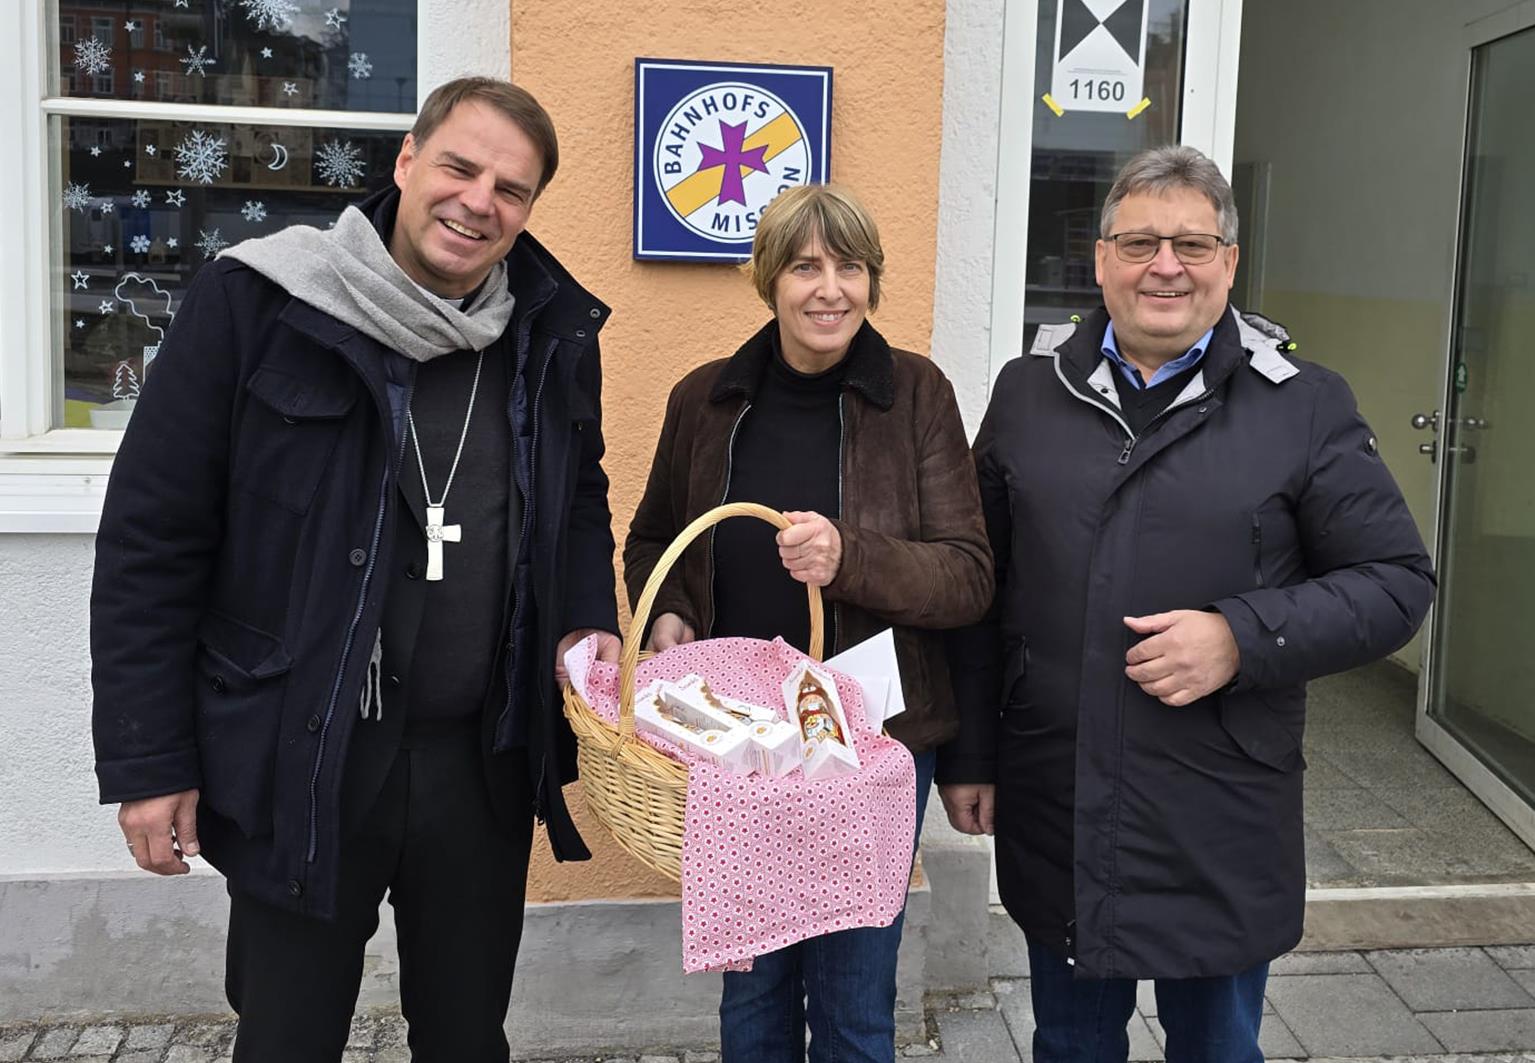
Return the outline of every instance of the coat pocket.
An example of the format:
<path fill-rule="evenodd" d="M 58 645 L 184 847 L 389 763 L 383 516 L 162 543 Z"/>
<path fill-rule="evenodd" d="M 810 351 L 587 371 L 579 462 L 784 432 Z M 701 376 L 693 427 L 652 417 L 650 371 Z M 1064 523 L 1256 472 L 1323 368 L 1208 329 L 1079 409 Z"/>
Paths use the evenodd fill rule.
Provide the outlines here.
<path fill-rule="evenodd" d="M 346 417 L 357 401 L 357 383 L 346 378 L 313 380 L 295 376 L 270 366 L 262 366 L 253 373 L 245 387 L 250 396 L 234 443 L 231 482 L 241 490 L 266 499 L 300 516 L 308 511 L 318 485 L 330 461 Z"/>
<path fill-rule="evenodd" d="M 1302 738 L 1304 726 L 1304 696 L 1293 696 L 1287 691 L 1274 690 L 1261 694 L 1255 692 L 1219 694 L 1219 717 L 1222 728 L 1247 757 L 1281 773 L 1305 768 L 1302 752 Z"/>
<path fill-rule="evenodd" d="M 280 639 L 222 613 L 208 612 L 199 628 L 194 720 L 203 782 L 201 797 L 215 812 L 233 821 L 248 838 L 273 832 L 273 780 L 286 678 L 292 663 Z"/>

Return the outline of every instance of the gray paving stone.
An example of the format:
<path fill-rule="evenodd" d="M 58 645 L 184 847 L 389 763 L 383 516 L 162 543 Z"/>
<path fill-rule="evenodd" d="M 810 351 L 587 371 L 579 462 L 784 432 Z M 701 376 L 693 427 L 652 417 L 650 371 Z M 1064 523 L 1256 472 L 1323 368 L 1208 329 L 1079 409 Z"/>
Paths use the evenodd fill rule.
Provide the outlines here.
<path fill-rule="evenodd" d="M 38 1035 L 36 1029 L 11 1027 L 0 1030 L 0 1063 L 14 1063 L 21 1060 Z"/>
<path fill-rule="evenodd" d="M 71 1050 L 71 1057 L 98 1055 L 110 1057 L 118 1048 L 124 1037 L 124 1031 L 121 1026 L 104 1024 L 88 1027 L 83 1030 L 79 1038 Z"/>
<path fill-rule="evenodd" d="M 1005 911 L 993 910 L 990 914 L 989 930 L 987 942 L 989 976 L 995 978 L 1028 978 L 1030 973 L 1025 939 L 1021 930 Z"/>
<path fill-rule="evenodd" d="M 161 1049 L 169 1043 L 175 1030 L 173 1023 L 138 1025 L 129 1027 L 122 1049 L 127 1050 Z"/>
<path fill-rule="evenodd" d="M 1305 824 L 1319 830 L 1336 830 L 1402 828 L 1410 825 L 1407 820 L 1378 797 L 1366 790 L 1320 789 L 1305 793 Z"/>
<path fill-rule="evenodd" d="M 1415 1012 L 1479 1009 L 1535 1008 L 1535 999 L 1479 949 L 1471 948 L 1400 950 L 1367 952 L 1365 956 L 1408 1006 Z"/>
<path fill-rule="evenodd" d="M 170 1047 L 164 1058 L 164 1063 L 211 1063 L 216 1054 L 212 1049 L 202 1045 L 182 1044 L 175 1044 Z"/>
<path fill-rule="evenodd" d="M 1162 1045 L 1153 1034 L 1147 1019 L 1138 1014 L 1132 1014 L 1128 1024 L 1129 1046 L 1128 1060 L 1132 1063 L 1139 1061 L 1161 1061 L 1165 1059 Z"/>
<path fill-rule="evenodd" d="M 988 1063 L 1017 1063 L 1020 1057 L 1002 1014 L 997 1011 L 955 1011 L 938 1013 L 936 1018 L 943 1049 L 943 1058 L 965 1063 L 973 1060 Z"/>
<path fill-rule="evenodd" d="M 1382 978 L 1376 975 L 1349 974 L 1341 975 L 1295 975 L 1270 978 L 1267 992 L 1280 1018 L 1306 1051 L 1315 1055 L 1359 1056 L 1439 1052 L 1440 1046 L 1435 1038 L 1420 1024 Z"/>
<path fill-rule="evenodd" d="M 232 1021 L 226 1022 L 202 1023 L 179 1029 L 173 1040 L 176 1045 L 198 1046 L 214 1049 L 214 1054 L 219 1054 L 228 1047 L 236 1032 L 236 1023 Z"/>
<path fill-rule="evenodd" d="M 682 1063 L 720 1063 L 720 1056 L 718 1052 L 707 1051 L 685 1050 L 682 1059 Z"/>
<path fill-rule="evenodd" d="M 1418 1018 L 1449 1050 L 1460 1052 L 1486 1052 L 1517 1051 L 1535 1046 L 1535 1009 L 1487 1010 L 1420 1014 Z"/>
<path fill-rule="evenodd" d="M 358 1049 L 348 1048 L 343 1051 L 341 1063 L 370 1063 L 372 1056 L 371 1051 L 366 1049 Z"/>
<path fill-rule="evenodd" d="M 1332 764 L 1323 751 L 1314 751 L 1307 750 L 1307 766 L 1304 776 L 1304 787 L 1308 797 L 1314 791 L 1333 789 L 1360 791 L 1359 785 L 1341 771 L 1336 765 Z"/>
<path fill-rule="evenodd" d="M 356 1050 L 371 1050 L 375 1045 L 376 1034 L 379 1023 L 375 1018 L 369 1015 L 358 1015 L 353 1018 L 350 1028 L 346 1048 Z"/>
<path fill-rule="evenodd" d="M 1026 1063 L 1032 1059 L 1032 1040 L 1035 1024 L 1031 994 L 1031 982 L 1027 979 L 1011 981 L 998 980 L 993 983 L 993 990 L 998 1002 L 998 1009 L 1004 1020 L 1020 1059 Z"/>
<path fill-rule="evenodd" d="M 1266 1060 L 1295 1059 L 1302 1059 L 1306 1057 L 1306 1051 L 1277 1014 L 1268 1014 L 1262 1019 L 1259 1034 L 1259 1046 Z"/>
<path fill-rule="evenodd" d="M 1308 826 L 1303 832 L 1307 882 L 1310 887 L 1338 887 L 1359 885 L 1365 880 L 1358 869 L 1340 854 L 1320 832 Z"/>
<path fill-rule="evenodd" d="M 1359 952 L 1336 952 L 1288 953 L 1272 961 L 1270 968 L 1270 977 L 1289 975 L 1318 974 L 1373 973 L 1373 969 Z"/>
<path fill-rule="evenodd" d="M 121 1050 L 114 1059 L 114 1063 L 160 1063 L 164 1051 L 158 1047 L 153 1049 Z"/>
<path fill-rule="evenodd" d="M 1535 945 L 1488 946 L 1483 950 L 1500 966 L 1507 970 L 1518 970 L 1535 969 Z"/>
<path fill-rule="evenodd" d="M 52 1060 L 66 1057 L 78 1038 L 79 1030 L 73 1027 L 56 1027 L 45 1031 L 33 1047 L 29 1058 L 33 1060 Z"/>
<path fill-rule="evenodd" d="M 644 1055 L 639 1058 L 639 1063 L 680 1063 L 679 1057 L 670 1055 Z"/>
<path fill-rule="evenodd" d="M 376 1050 L 373 1057 L 373 1063 L 411 1063 L 411 1057 L 409 1049 L 403 1045 L 394 1045 Z"/>

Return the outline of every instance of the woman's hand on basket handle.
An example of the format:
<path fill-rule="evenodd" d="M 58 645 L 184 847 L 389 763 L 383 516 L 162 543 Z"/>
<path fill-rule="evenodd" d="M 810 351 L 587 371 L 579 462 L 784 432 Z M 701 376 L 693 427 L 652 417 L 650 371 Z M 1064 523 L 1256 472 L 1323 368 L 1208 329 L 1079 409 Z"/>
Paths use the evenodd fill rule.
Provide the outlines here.
<path fill-rule="evenodd" d="M 565 666 L 565 655 L 572 647 L 593 634 L 597 635 L 596 659 L 610 663 L 617 663 L 621 654 L 622 640 L 615 634 L 594 628 L 583 628 L 570 631 L 559 641 L 556 651 L 555 676 L 557 683 L 564 684 L 570 680 Z"/>
<path fill-rule="evenodd" d="M 647 648 L 653 652 L 660 653 L 676 645 L 692 642 L 696 639 L 696 632 L 679 614 L 668 612 L 660 615 L 653 622 Z"/>
<path fill-rule="evenodd" d="M 840 568 L 842 553 L 841 537 L 835 525 L 823 515 L 814 512 L 788 511 L 783 515 L 792 522 L 792 526 L 777 533 L 777 542 L 782 562 L 793 578 L 803 583 L 823 587 L 832 582 Z"/>

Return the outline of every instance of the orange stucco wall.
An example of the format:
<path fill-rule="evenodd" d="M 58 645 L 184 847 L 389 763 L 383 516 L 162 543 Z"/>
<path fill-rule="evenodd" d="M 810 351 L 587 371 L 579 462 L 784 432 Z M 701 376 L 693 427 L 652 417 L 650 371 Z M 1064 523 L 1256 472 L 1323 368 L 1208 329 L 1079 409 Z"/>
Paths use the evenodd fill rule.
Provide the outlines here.
<path fill-rule="evenodd" d="M 535 209 L 530 228 L 614 313 L 603 333 L 605 423 L 615 536 L 621 543 L 645 481 L 667 393 L 686 370 L 730 353 L 768 318 L 746 279 L 732 266 L 637 262 L 632 258 L 633 62 L 638 57 L 823 65 L 833 67 L 832 177 L 859 192 L 880 225 L 887 270 L 876 325 L 897 346 L 926 352 L 931 332 L 943 75 L 944 0 L 900 0 L 835 4 L 806 0 L 662 0 L 633 6 L 608 0 L 512 1 L 512 68 L 514 80 L 531 90 L 553 115 L 561 140 L 561 169 Z M 675 886 L 626 857 L 584 813 L 578 783 L 566 792 L 595 858 L 590 863 L 556 864 L 539 834 L 529 881 L 529 900 L 675 895 Z"/>

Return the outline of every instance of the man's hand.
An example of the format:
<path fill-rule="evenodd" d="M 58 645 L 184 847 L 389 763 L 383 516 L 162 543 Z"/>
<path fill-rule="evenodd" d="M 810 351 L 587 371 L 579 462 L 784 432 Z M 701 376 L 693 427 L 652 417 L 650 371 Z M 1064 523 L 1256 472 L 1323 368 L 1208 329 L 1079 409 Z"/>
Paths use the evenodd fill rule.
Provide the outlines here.
<path fill-rule="evenodd" d="M 842 556 L 842 546 L 839 532 L 829 519 L 815 512 L 790 511 L 783 514 L 792 522 L 792 527 L 780 531 L 776 537 L 782 562 L 793 578 L 801 582 L 823 588 L 834 579 L 840 567 Z"/>
<path fill-rule="evenodd" d="M 565 656 L 569 649 L 591 635 L 597 634 L 596 659 L 610 663 L 617 663 L 622 649 L 621 639 L 615 634 L 594 628 L 585 628 L 570 631 L 559 641 L 556 651 L 555 676 L 557 683 L 564 684 L 570 680 L 565 667 Z"/>
<path fill-rule="evenodd" d="M 197 839 L 196 811 L 200 791 L 193 789 L 172 794 L 124 802 L 120 806 L 117 819 L 139 868 L 161 875 L 187 874 L 191 870 L 184 857 L 196 857 L 200 851 Z"/>
<path fill-rule="evenodd" d="M 1239 650 L 1228 623 L 1220 613 L 1194 610 L 1176 610 L 1142 617 L 1125 617 L 1124 622 L 1133 632 L 1150 636 L 1128 650 L 1126 675 L 1146 692 L 1170 706 L 1181 707 L 1223 688 L 1237 675 L 1240 661 Z"/>
<path fill-rule="evenodd" d="M 694 629 L 677 614 L 669 612 L 659 615 L 652 624 L 650 636 L 646 648 L 657 654 L 677 645 L 692 642 L 697 637 Z"/>
<path fill-rule="evenodd" d="M 938 786 L 938 791 L 950 823 L 954 829 L 962 833 L 976 835 L 983 834 L 990 835 L 994 834 L 995 784 L 950 784 Z"/>

